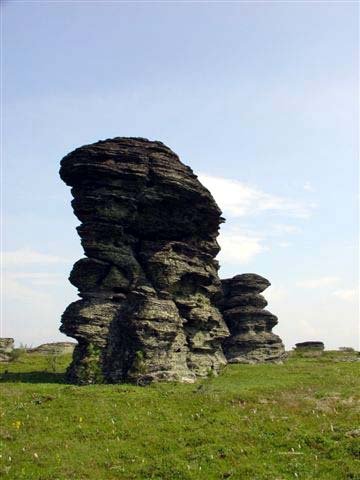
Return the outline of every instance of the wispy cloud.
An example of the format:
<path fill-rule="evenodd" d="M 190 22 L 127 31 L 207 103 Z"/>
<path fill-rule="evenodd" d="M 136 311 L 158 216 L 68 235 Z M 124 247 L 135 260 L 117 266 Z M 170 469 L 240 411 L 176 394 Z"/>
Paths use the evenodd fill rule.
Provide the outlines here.
<path fill-rule="evenodd" d="M 282 301 L 287 297 L 288 293 L 286 289 L 282 286 L 278 286 L 270 285 L 264 294 L 267 299 L 269 303 Z"/>
<path fill-rule="evenodd" d="M 303 189 L 306 191 L 313 192 L 315 191 L 312 185 L 308 180 L 303 186 Z"/>
<path fill-rule="evenodd" d="M 312 279 L 309 279 L 297 282 L 297 286 L 305 288 L 314 289 L 316 288 L 330 286 L 335 284 L 339 282 L 340 280 L 338 277 L 334 276 L 325 276 L 323 277 L 316 278 Z"/>
<path fill-rule="evenodd" d="M 2 252 L 2 263 L 4 267 L 8 267 L 19 266 L 34 264 L 43 264 L 66 263 L 69 259 L 51 254 L 47 254 L 36 251 L 29 248 L 23 248 L 18 250 L 10 251 L 6 251 Z"/>
<path fill-rule="evenodd" d="M 280 224 L 276 224 L 272 226 L 272 233 L 275 235 L 281 235 L 288 234 L 292 235 L 301 233 L 301 228 L 295 225 Z"/>
<path fill-rule="evenodd" d="M 206 174 L 200 174 L 199 179 L 211 192 L 222 210 L 229 215 L 238 217 L 272 211 L 284 214 L 291 217 L 302 218 L 308 218 L 311 214 L 314 205 L 307 204 L 296 201 L 264 192 L 256 187 L 250 186 L 237 180 L 214 176 Z"/>
<path fill-rule="evenodd" d="M 235 262 L 241 264 L 246 264 L 256 256 L 269 248 L 263 245 L 261 238 L 244 233 L 241 233 L 236 230 L 229 230 L 231 231 L 220 232 L 220 235 L 218 239 L 221 249 L 218 258 L 221 263 Z"/>
<path fill-rule="evenodd" d="M 279 242 L 278 245 L 279 246 L 282 248 L 286 248 L 292 245 L 290 244 L 292 243 L 285 241 L 283 242 Z"/>
<path fill-rule="evenodd" d="M 333 292 L 333 295 L 338 298 L 345 301 L 352 301 L 356 299 L 359 299 L 359 288 L 353 288 L 349 289 L 339 289 Z"/>
<path fill-rule="evenodd" d="M 44 292 L 43 289 L 36 288 L 36 286 L 31 286 L 27 285 L 20 281 L 10 275 L 6 274 L 3 279 L 4 291 L 5 297 L 7 302 L 12 301 L 21 301 L 19 302 L 29 301 L 35 304 L 38 302 L 44 302 L 48 304 L 51 297 L 50 297 L 48 293 Z"/>
<path fill-rule="evenodd" d="M 296 341 L 304 341 L 315 340 L 315 341 L 319 340 L 321 341 L 323 337 L 323 332 L 322 328 L 321 328 L 313 323 L 312 323 L 305 319 L 301 319 L 299 323 L 299 337 Z"/>
<path fill-rule="evenodd" d="M 63 282 L 67 278 L 64 274 L 49 272 L 8 272 L 6 275 L 6 279 L 12 281 L 20 282 L 24 283 L 24 282 L 28 283 L 32 285 L 44 286 L 55 285 Z"/>

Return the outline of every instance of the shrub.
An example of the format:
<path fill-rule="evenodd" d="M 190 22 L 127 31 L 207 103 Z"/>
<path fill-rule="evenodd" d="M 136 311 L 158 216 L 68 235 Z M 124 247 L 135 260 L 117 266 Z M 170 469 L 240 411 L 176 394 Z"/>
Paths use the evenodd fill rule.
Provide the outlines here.
<path fill-rule="evenodd" d="M 10 362 L 12 362 L 19 361 L 23 356 L 26 352 L 27 348 L 26 345 L 20 344 L 20 347 L 13 349 L 9 354 L 8 353 Z"/>

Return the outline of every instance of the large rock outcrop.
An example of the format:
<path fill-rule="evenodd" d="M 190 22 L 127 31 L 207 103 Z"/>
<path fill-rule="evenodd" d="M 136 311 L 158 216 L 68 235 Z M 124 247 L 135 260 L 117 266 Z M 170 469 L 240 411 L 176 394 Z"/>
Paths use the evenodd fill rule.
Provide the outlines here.
<path fill-rule="evenodd" d="M 285 355 L 284 346 L 280 338 L 272 332 L 272 328 L 277 324 L 277 317 L 265 309 L 267 302 L 261 294 L 270 284 L 268 280 L 258 275 L 249 273 L 238 275 L 229 279 L 222 280 L 223 292 L 223 298 L 218 305 L 222 313 L 225 321 L 229 328 L 231 335 L 224 341 L 223 348 L 226 357 L 229 363 L 248 363 L 271 362 L 280 362 Z"/>
<path fill-rule="evenodd" d="M 86 257 L 79 260 L 74 266 L 70 276 L 70 282 L 78 288 L 81 299 L 69 305 L 63 315 L 60 330 L 78 341 L 68 373 L 70 380 L 78 383 L 135 381 L 140 383 L 157 380 L 193 381 L 212 372 L 216 373 L 226 363 L 221 346 L 222 342 L 230 333 L 216 305 L 221 295 L 221 284 L 217 274 L 218 264 L 215 258 L 219 250 L 216 239 L 221 221 L 221 212 L 207 189 L 202 186 L 190 168 L 181 163 L 176 154 L 160 142 L 137 138 L 114 138 L 76 149 L 62 160 L 60 174 L 65 183 L 72 187 L 74 213 L 81 222 L 78 230 Z"/>

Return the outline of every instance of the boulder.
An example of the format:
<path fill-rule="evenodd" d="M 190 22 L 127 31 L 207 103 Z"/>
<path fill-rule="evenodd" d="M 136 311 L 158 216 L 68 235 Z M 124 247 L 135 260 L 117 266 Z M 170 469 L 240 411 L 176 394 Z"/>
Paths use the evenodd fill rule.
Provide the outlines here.
<path fill-rule="evenodd" d="M 14 347 L 14 339 L 12 338 L 0 338 L 0 351 L 4 353 L 10 353 L 13 351 Z"/>
<path fill-rule="evenodd" d="M 14 348 L 14 339 L 12 338 L 0 338 L 0 362 L 6 362 L 10 361 L 11 357 L 11 353 L 13 352 Z"/>
<path fill-rule="evenodd" d="M 317 350 L 324 350 L 324 343 L 320 341 L 306 341 L 304 342 L 296 343 L 295 346 L 296 346 L 296 350 L 302 350 L 306 349 Z"/>

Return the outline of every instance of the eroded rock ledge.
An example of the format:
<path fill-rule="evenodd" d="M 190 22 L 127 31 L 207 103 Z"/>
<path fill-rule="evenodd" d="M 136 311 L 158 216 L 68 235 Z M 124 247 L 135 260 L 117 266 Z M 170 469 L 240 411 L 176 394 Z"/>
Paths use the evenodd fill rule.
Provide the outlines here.
<path fill-rule="evenodd" d="M 280 362 L 285 354 L 284 346 L 279 336 L 273 333 L 272 329 L 278 322 L 277 317 L 268 311 L 263 309 L 267 306 L 267 302 L 261 294 L 271 283 L 259 275 L 249 273 L 238 275 L 229 279 L 222 280 L 224 296 L 218 305 L 229 328 L 231 336 L 224 341 L 223 348 L 228 363 L 248 363 L 271 362 Z"/>
<path fill-rule="evenodd" d="M 69 305 L 62 317 L 61 331 L 78 340 L 68 375 L 70 380 L 78 383 L 135 381 L 141 383 L 156 380 L 170 380 L 191 382 L 212 372 L 217 373 L 226 362 L 221 345 L 229 331 L 216 305 L 221 295 L 221 283 L 218 277 L 218 262 L 214 259 L 220 249 L 216 240 L 222 219 L 220 210 L 208 190 L 202 186 L 190 168 L 182 164 L 176 154 L 160 142 L 137 138 L 122 138 L 118 137 L 78 148 L 62 160 L 60 174 L 65 183 L 72 187 L 74 213 L 81 222 L 78 230 L 86 257 L 76 263 L 70 275 L 70 282 L 78 288 L 81 299 Z"/>

